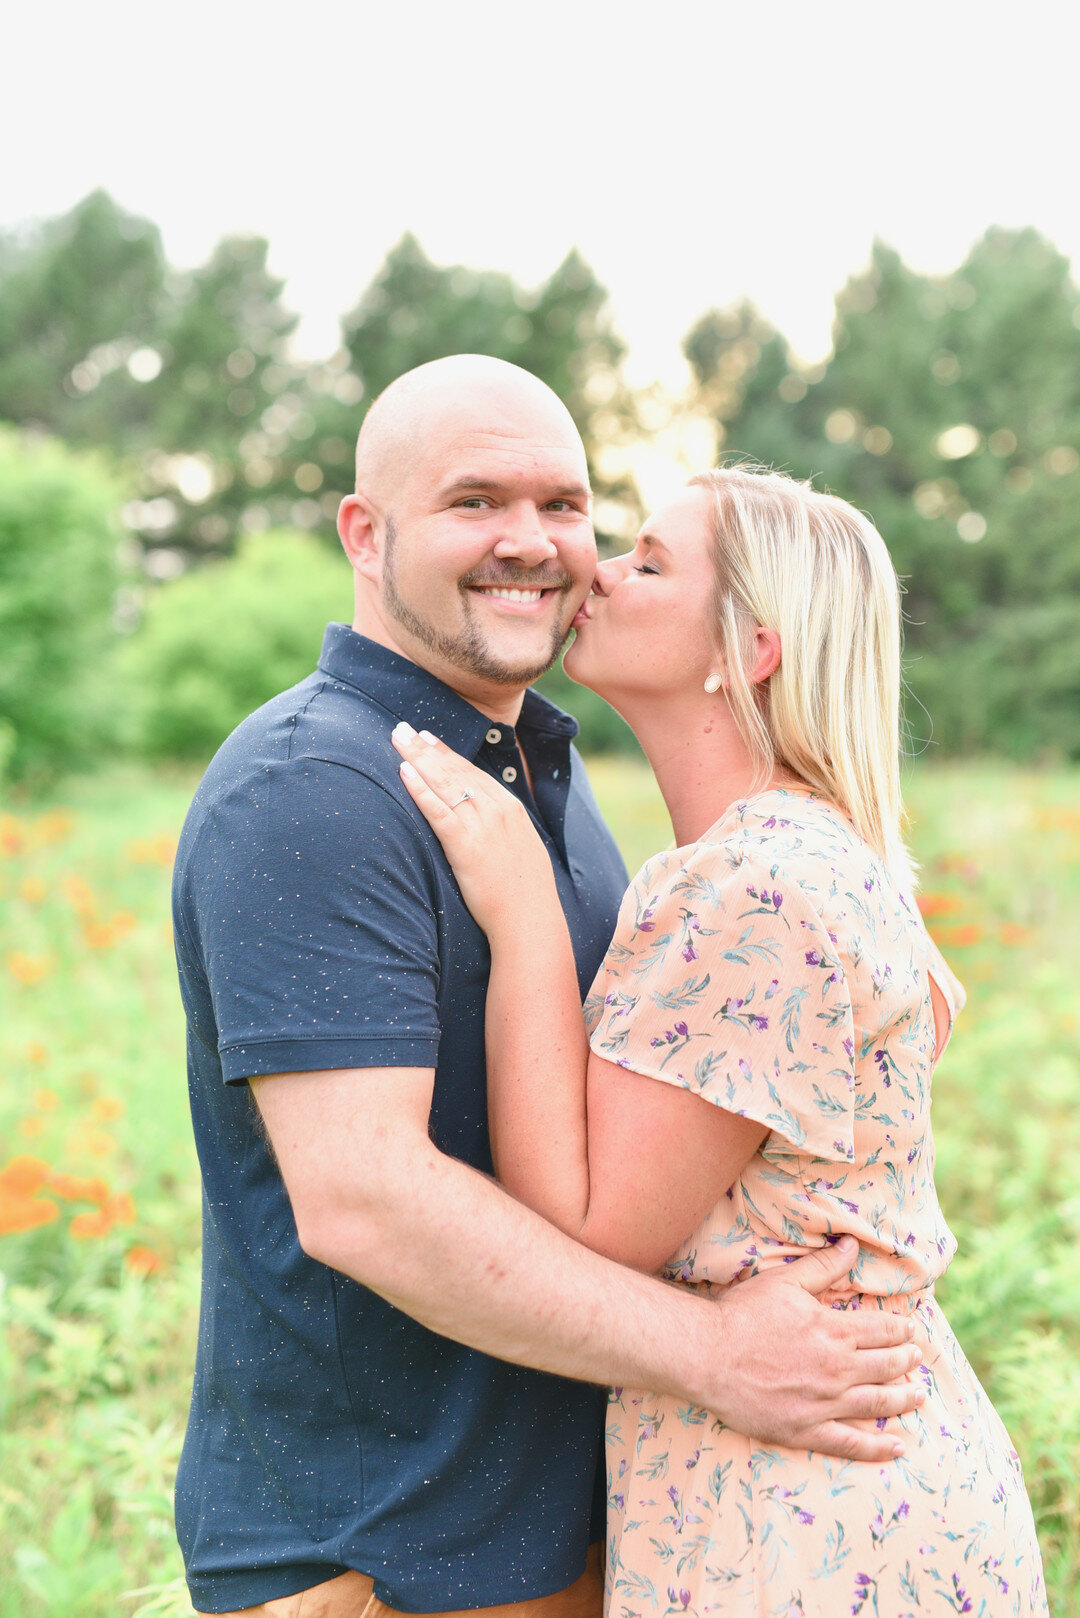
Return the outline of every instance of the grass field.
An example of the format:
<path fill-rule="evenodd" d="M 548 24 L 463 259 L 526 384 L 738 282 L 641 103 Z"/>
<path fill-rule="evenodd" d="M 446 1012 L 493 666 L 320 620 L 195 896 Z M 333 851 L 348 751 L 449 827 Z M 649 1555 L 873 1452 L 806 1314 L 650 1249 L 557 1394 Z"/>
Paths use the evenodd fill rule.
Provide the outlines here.
<path fill-rule="evenodd" d="M 0 1618 L 172 1618 L 189 1613 L 171 1528 L 171 1485 L 186 1411 L 197 1304 L 198 1190 L 183 1084 L 183 1044 L 168 925 L 168 864 L 193 782 L 184 777 L 115 772 L 70 783 L 62 804 L 0 807 L 0 1396 Z M 939 1188 L 961 1250 L 940 1294 L 960 1338 L 1011 1430 L 1036 1504 L 1054 1618 L 1071 1618 L 1080 1603 L 1080 1198 L 1080 1021 L 1076 988 L 1080 948 L 1080 773 L 1015 774 L 987 765 L 921 770 L 910 789 L 925 914 L 969 992 L 969 1004 L 935 1082 Z M 671 836 L 650 776 L 632 761 L 599 760 L 592 774 L 631 867 Z"/>

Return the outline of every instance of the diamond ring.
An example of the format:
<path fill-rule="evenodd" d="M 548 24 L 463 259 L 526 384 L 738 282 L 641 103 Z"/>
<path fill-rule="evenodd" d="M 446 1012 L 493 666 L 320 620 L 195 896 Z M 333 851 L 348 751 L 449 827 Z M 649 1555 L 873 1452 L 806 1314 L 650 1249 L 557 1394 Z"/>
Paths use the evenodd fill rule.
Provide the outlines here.
<path fill-rule="evenodd" d="M 473 798 L 473 793 L 466 789 L 457 800 L 448 807 L 455 809 L 461 804 Z"/>

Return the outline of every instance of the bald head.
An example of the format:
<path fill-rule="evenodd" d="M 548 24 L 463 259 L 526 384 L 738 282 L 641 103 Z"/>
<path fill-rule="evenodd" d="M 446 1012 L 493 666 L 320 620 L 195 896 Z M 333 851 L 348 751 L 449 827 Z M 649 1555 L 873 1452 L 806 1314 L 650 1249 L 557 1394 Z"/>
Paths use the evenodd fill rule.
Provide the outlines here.
<path fill-rule="evenodd" d="M 482 355 L 454 355 L 421 365 L 392 382 L 372 404 L 361 427 L 356 450 L 356 489 L 384 511 L 393 502 L 402 484 L 451 434 L 459 438 L 496 436 L 508 440 L 519 439 L 577 453 L 585 475 L 585 453 L 574 421 L 558 396 L 534 375 L 506 361 Z"/>

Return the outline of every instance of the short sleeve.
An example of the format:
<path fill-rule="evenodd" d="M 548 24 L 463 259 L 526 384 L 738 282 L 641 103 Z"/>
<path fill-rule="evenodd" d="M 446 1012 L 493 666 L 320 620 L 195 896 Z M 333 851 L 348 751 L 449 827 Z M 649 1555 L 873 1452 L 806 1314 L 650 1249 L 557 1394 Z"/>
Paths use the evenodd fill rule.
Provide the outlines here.
<path fill-rule="evenodd" d="M 276 1072 L 378 1066 L 434 1066 L 439 1046 L 437 902 L 423 833 L 408 808 L 377 783 L 346 766 L 305 757 L 217 799 L 207 814 L 177 886 L 178 948 L 189 951 L 193 968 L 207 983 L 214 1027 L 195 1031 L 217 1047 L 224 1079 L 229 1083 Z"/>
<path fill-rule="evenodd" d="M 727 845 L 700 844 L 655 857 L 642 868 L 623 901 L 616 931 L 586 1007 L 592 1051 L 608 1061 L 690 1091 L 735 1114 L 758 1120 L 800 1153 L 842 1163 L 854 1158 L 854 1039 L 849 991 L 835 943 L 797 879 L 765 863 L 757 849 L 750 858 Z"/>

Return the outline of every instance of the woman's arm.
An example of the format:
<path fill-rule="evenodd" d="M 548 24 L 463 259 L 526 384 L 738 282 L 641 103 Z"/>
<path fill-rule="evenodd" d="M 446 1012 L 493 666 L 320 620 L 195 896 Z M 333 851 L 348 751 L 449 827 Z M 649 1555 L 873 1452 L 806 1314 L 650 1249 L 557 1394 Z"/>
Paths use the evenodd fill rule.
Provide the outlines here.
<path fill-rule="evenodd" d="M 445 748 L 398 731 L 394 741 L 407 760 L 402 779 L 441 840 L 472 913 L 488 935 L 492 960 L 487 1001 L 487 1060 L 490 1133 L 497 1175 L 505 1188 L 557 1226 L 598 1253 L 652 1271 L 677 1249 L 734 1181 L 768 1132 L 761 1124 L 734 1115 L 695 1095 L 605 1061 L 588 1050 L 572 949 L 549 858 L 518 798 Z"/>

